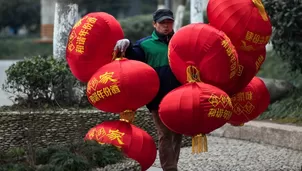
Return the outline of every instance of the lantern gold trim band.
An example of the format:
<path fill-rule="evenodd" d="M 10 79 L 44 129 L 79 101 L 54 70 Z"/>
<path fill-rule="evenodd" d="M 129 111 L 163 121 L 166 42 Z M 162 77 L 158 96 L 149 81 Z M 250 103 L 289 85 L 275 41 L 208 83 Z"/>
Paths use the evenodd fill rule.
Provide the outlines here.
<path fill-rule="evenodd" d="M 135 112 L 131 110 L 125 110 L 124 112 L 120 113 L 120 121 L 124 121 L 129 123 L 133 123 L 134 121 L 135 116 Z"/>
<path fill-rule="evenodd" d="M 264 21 L 268 21 L 268 17 L 266 12 L 265 9 L 265 8 L 261 0 L 252 0 L 252 1 L 254 4 L 258 9 L 261 16 Z"/>

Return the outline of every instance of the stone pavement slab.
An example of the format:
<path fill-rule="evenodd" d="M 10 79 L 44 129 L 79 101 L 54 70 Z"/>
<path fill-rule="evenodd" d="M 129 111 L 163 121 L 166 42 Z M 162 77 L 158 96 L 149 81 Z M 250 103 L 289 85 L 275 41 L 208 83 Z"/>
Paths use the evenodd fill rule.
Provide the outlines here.
<path fill-rule="evenodd" d="M 302 167 L 302 151 L 299 151 L 281 147 L 277 147 L 272 145 L 262 144 L 240 140 L 216 137 L 212 136 L 208 136 L 208 146 L 209 150 L 207 153 L 203 153 L 195 155 L 191 155 L 191 147 L 183 148 L 181 150 L 179 164 L 179 170 L 182 171 L 301 171 Z M 158 156 L 153 166 L 156 167 L 160 167 L 159 161 Z"/>
<path fill-rule="evenodd" d="M 302 150 L 302 127 L 298 126 L 282 124 L 278 124 L 274 123 L 259 121 L 251 121 L 240 127 L 235 127 L 227 124 L 220 128 L 212 132 L 211 135 L 222 137 L 239 139 L 266 144 L 269 144 L 282 147 L 290 148 L 296 150 Z"/>
<path fill-rule="evenodd" d="M 152 167 L 147 170 L 148 171 L 164 171 L 160 168 L 154 167 Z"/>

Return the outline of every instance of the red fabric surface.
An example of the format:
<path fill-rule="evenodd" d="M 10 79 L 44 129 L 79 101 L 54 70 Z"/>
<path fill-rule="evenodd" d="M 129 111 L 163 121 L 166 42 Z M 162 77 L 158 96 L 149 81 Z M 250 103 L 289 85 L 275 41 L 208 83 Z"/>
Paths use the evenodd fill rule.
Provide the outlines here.
<path fill-rule="evenodd" d="M 135 111 L 136 109 L 145 105 L 151 101 L 156 95 L 159 89 L 159 79 L 155 70 L 145 63 L 133 60 L 129 60 L 125 58 L 114 61 L 101 67 L 91 78 L 88 83 L 87 88 L 87 95 L 88 99 L 92 105 L 101 110 L 107 112 L 119 113 L 127 110 L 131 110 Z"/>
<path fill-rule="evenodd" d="M 155 160 L 156 159 L 157 151 L 155 143 L 152 137 L 148 133 L 141 129 L 129 123 L 122 121 L 105 121 L 89 130 L 85 137 L 86 140 L 95 140 L 102 144 L 111 144 L 121 149 L 125 155 L 132 159 L 137 161 L 141 166 L 141 170 L 144 171 L 151 167 Z"/>
<path fill-rule="evenodd" d="M 160 105 L 159 115 L 163 123 L 170 129 L 178 133 L 183 134 L 189 136 L 194 136 L 201 133 L 203 134 L 207 134 L 216 129 L 224 125 L 228 121 L 231 116 L 232 108 L 231 100 L 227 94 L 223 91 L 218 88 L 208 84 L 194 82 L 196 83 L 188 83 L 172 91 L 164 97 Z"/>
<path fill-rule="evenodd" d="M 272 33 L 272 27 L 269 16 L 266 13 L 261 0 L 209 0 L 207 8 L 207 14 L 210 24 L 216 28 L 225 32 L 231 40 L 235 47 L 242 50 L 249 51 L 256 50 L 265 47 Z"/>
<path fill-rule="evenodd" d="M 190 65 L 196 68 L 195 73 L 199 71 L 199 76 L 200 80 L 204 82 L 218 87 L 227 92 L 233 89 L 235 85 L 238 78 L 236 73 L 238 72 L 238 58 L 237 53 L 234 47 L 227 36 L 222 32 L 207 24 L 197 23 L 196 24 L 192 24 L 182 27 L 172 38 L 169 44 L 169 49 L 168 53 L 170 66 L 173 72 L 179 81 L 184 84 L 188 82 L 187 75 L 188 77 L 187 69 Z"/>
<path fill-rule="evenodd" d="M 117 41 L 118 40 L 124 37 L 123 31 L 118 21 L 111 15 L 104 12 L 95 12 L 88 14 L 75 24 L 70 33 L 66 49 L 66 58 L 72 72 L 74 76 L 78 79 L 83 82 L 87 82 L 96 71 L 102 66 L 112 61 L 112 57 L 113 49 Z"/>
<path fill-rule="evenodd" d="M 240 124 L 245 123 L 256 118 L 265 111 L 268 107 L 270 103 L 270 95 L 264 83 L 260 78 L 256 77 L 254 77 L 248 85 L 240 92 L 232 96 L 233 111 L 233 115 L 232 116 L 228 122 L 229 123 L 236 125 Z"/>

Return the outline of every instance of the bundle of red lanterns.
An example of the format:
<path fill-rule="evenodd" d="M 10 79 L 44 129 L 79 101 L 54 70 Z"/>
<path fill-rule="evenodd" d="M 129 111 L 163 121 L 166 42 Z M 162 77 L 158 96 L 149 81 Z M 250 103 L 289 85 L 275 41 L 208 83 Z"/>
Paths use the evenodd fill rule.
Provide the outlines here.
<path fill-rule="evenodd" d="M 168 55 L 171 68 L 176 77 L 183 85 L 169 93 L 161 102 L 159 112 L 162 122 L 170 129 L 175 132 L 193 137 L 192 142 L 192 152 L 197 153 L 207 151 L 207 143 L 205 135 L 222 126 L 226 123 L 234 125 L 240 125 L 254 119 L 267 109 L 269 102 L 269 93 L 263 82 L 255 76 L 259 70 L 265 59 L 266 53 L 265 47 L 272 33 L 272 27 L 268 16 L 266 13 L 261 0 L 209 0 L 207 11 L 208 17 L 210 24 L 197 23 L 188 25 L 181 28 L 172 38 L 169 45 L 169 51 Z"/>
<path fill-rule="evenodd" d="M 117 40 L 123 38 L 123 32 L 121 27 L 117 20 L 112 16 L 103 12 L 90 13 L 83 17 L 73 28 L 70 33 L 66 54 L 67 61 L 74 76 L 82 82 L 87 82 L 87 96 L 90 103 L 96 108 L 105 112 L 116 113 L 120 114 L 120 121 L 107 121 L 100 124 L 90 130 L 87 134 L 85 139 L 94 140 L 100 143 L 112 144 L 118 147 L 129 157 L 138 161 L 141 165 L 142 170 L 146 170 L 152 165 L 155 160 L 157 151 L 154 140 L 148 133 L 137 127 L 132 124 L 136 110 L 150 102 L 156 95 L 159 89 L 159 80 L 156 71 L 146 64 L 138 61 L 130 60 L 124 57 L 124 54 L 117 55 L 113 50 Z M 150 155 L 146 156 L 143 154 L 147 149 Z"/>
<path fill-rule="evenodd" d="M 162 121 L 172 131 L 192 137 L 192 153 L 208 151 L 206 134 L 211 132 L 227 123 L 234 125 L 241 125 L 259 116 L 269 106 L 269 94 L 264 84 L 259 78 L 255 77 L 265 59 L 266 53 L 265 47 L 271 35 L 272 30 L 270 21 L 260 0 L 209 0 L 207 11 L 210 24 L 195 23 L 185 26 L 175 33 L 169 44 L 168 56 L 171 69 L 177 78 L 183 85 L 167 94 L 163 99 L 159 107 L 159 114 Z M 141 164 L 143 170 L 149 168 L 155 160 L 156 152 L 155 143 L 147 133 L 131 124 L 133 122 L 135 110 L 151 101 L 155 96 L 159 88 L 159 82 L 156 72 L 149 66 L 141 62 L 130 60 L 124 57 L 118 57 L 112 51 L 117 40 L 123 38 L 123 33 L 119 24 L 111 15 L 104 13 L 91 13 L 82 18 L 74 27 L 70 34 L 67 50 L 67 60 L 73 74 L 81 81 L 87 82 L 87 96 L 90 103 L 98 109 L 106 112 L 119 113 L 121 117 L 120 121 L 110 121 L 104 122 L 91 129 L 87 134 L 85 139 L 91 139 L 99 142 L 112 144 L 120 148 L 127 156 L 136 160 Z M 149 159 L 143 156 L 142 150 L 149 150 L 150 155 Z"/>

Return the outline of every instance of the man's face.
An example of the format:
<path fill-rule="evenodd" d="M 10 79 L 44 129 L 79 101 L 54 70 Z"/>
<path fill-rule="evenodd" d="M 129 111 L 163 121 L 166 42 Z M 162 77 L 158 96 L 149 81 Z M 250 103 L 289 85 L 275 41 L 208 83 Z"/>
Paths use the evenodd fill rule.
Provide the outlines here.
<path fill-rule="evenodd" d="M 173 31 L 173 27 L 174 21 L 169 19 L 165 19 L 167 20 L 164 20 L 160 22 L 153 22 L 153 25 L 157 32 L 161 33 L 162 34 L 167 35 Z"/>

